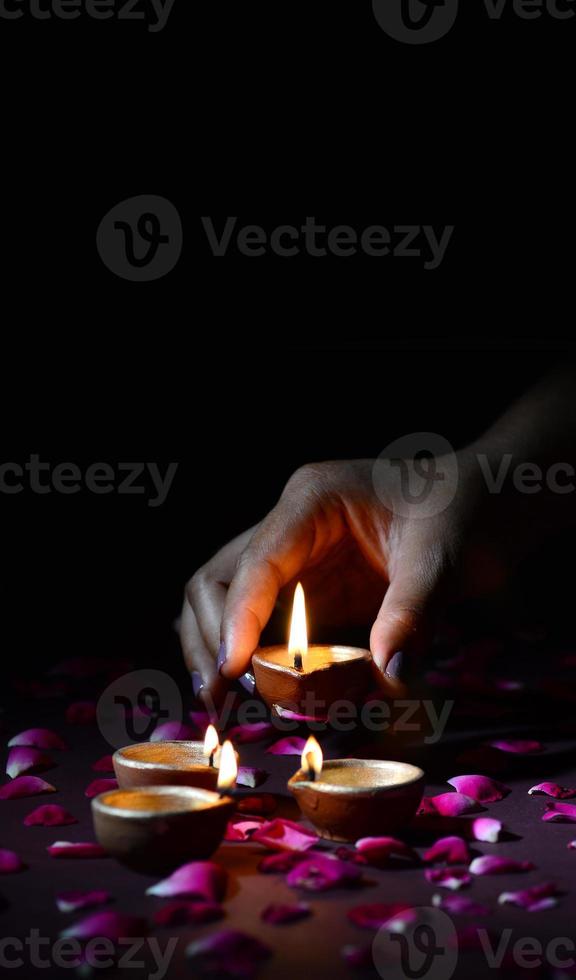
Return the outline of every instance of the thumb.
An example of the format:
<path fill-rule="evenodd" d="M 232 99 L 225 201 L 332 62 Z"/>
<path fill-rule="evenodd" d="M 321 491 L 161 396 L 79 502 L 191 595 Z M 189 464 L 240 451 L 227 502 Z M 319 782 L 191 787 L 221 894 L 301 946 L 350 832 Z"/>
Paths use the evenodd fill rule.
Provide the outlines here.
<path fill-rule="evenodd" d="M 400 651 L 409 657 L 422 651 L 429 633 L 429 623 L 432 601 L 437 589 L 439 578 L 439 573 L 423 569 L 422 562 L 410 563 L 410 567 L 398 570 L 391 581 L 371 631 L 370 646 L 375 664 L 382 673 L 386 673 L 388 667 L 394 668 L 402 658 L 393 656 Z M 392 680 L 399 680 L 395 670 L 390 669 Z M 394 657 L 394 664 L 390 663 Z"/>

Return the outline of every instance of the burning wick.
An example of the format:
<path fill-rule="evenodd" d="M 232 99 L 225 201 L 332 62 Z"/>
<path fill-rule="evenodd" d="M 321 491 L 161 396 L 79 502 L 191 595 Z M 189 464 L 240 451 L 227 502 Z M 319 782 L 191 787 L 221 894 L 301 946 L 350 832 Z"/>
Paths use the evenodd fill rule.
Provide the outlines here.
<path fill-rule="evenodd" d="M 235 752 L 231 742 L 228 740 L 223 743 L 220 755 L 220 763 L 217 787 L 221 797 L 231 795 L 236 781 L 238 770 L 238 766 Z"/>
<path fill-rule="evenodd" d="M 216 752 L 219 747 L 219 739 L 218 734 L 214 726 L 210 724 L 206 731 L 204 743 L 204 756 L 209 758 L 208 766 L 214 767 L 214 757 Z"/>
<path fill-rule="evenodd" d="M 308 780 L 314 782 L 322 772 L 323 758 L 322 750 L 316 739 L 311 735 L 307 741 L 303 750 L 301 760 L 301 767 L 303 771 L 307 773 Z"/>
<path fill-rule="evenodd" d="M 295 670 L 303 671 L 303 656 L 307 653 L 308 647 L 306 615 L 305 599 L 302 585 L 298 583 L 295 590 L 289 638 L 288 649 L 289 654 L 293 657 L 293 664 Z"/>

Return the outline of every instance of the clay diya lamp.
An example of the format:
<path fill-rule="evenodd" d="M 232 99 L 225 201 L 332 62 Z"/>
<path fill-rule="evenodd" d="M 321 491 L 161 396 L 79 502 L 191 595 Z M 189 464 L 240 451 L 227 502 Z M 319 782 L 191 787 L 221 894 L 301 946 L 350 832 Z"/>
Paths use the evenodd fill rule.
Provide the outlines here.
<path fill-rule="evenodd" d="M 306 744 L 302 757 L 301 769 L 289 780 L 288 787 L 296 799 L 304 817 L 312 823 L 320 836 L 331 840 L 351 842 L 363 837 L 390 835 L 408 825 L 416 813 L 422 797 L 424 786 L 424 771 L 410 764 L 395 761 L 348 759 L 323 761 L 321 748 L 312 736 Z"/>
<path fill-rule="evenodd" d="M 334 702 L 342 699 L 356 703 L 373 687 L 372 658 L 368 650 L 348 646 L 308 645 L 305 599 L 302 587 L 299 583 L 295 592 L 288 645 L 271 646 L 258 649 L 252 656 L 252 668 L 258 692 L 270 708 L 293 711 L 307 717 L 325 718 Z"/>
<path fill-rule="evenodd" d="M 204 742 L 188 741 L 166 741 L 138 743 L 118 749 L 113 755 L 113 767 L 120 788 L 124 789 L 160 785 L 186 785 L 211 790 L 216 790 L 218 778 L 218 769 L 214 764 L 219 747 L 218 734 L 211 724 L 207 730 Z"/>
<path fill-rule="evenodd" d="M 231 794 L 237 772 L 236 756 L 229 742 L 230 750 L 225 762 L 223 749 L 217 792 L 185 785 L 147 786 L 130 789 L 118 789 L 102 793 L 92 800 L 92 813 L 96 838 L 109 854 L 133 870 L 157 874 L 168 872 L 189 861 L 208 858 L 221 843 L 229 820 L 235 808 L 235 802 Z"/>

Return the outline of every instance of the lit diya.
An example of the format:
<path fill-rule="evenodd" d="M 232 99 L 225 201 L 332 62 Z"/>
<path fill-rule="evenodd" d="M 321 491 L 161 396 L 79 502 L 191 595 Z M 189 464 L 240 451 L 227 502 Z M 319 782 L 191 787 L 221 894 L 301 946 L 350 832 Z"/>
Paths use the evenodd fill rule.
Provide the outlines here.
<path fill-rule="evenodd" d="M 225 742 L 221 752 L 220 768 L 217 772 L 217 792 L 186 785 L 150 785 L 132 789 L 118 789 L 103 793 L 92 799 L 92 812 L 96 838 L 110 855 L 135 870 L 163 874 L 189 861 L 208 858 L 221 843 L 229 819 L 236 805 L 231 795 L 237 777 L 237 764 L 236 755 L 230 742 Z"/>
<path fill-rule="evenodd" d="M 162 785 L 187 785 L 212 790 L 216 789 L 218 778 L 218 769 L 214 763 L 218 761 L 220 749 L 218 734 L 213 725 L 208 725 L 203 743 L 199 741 L 168 741 L 138 743 L 118 749 L 113 755 L 113 767 L 119 786 L 124 789 L 147 786 Z"/>
<path fill-rule="evenodd" d="M 270 707 L 290 710 L 309 717 L 326 717 L 333 702 L 343 699 L 355 702 L 368 692 L 373 686 L 371 654 L 368 650 L 346 646 L 308 645 L 305 598 L 302 586 L 298 584 L 295 591 L 288 646 L 280 645 L 260 648 L 252 656 L 252 667 L 258 692 Z"/>
<path fill-rule="evenodd" d="M 288 787 L 295 797 L 304 817 L 310 821 L 322 837 L 338 841 L 354 841 L 365 836 L 380 836 L 392 833 L 407 825 L 415 814 L 422 797 L 424 785 L 424 771 L 411 764 L 393 761 L 350 759 L 323 761 L 322 751 L 315 738 L 310 736 L 303 751 L 300 770 L 288 781 Z"/>

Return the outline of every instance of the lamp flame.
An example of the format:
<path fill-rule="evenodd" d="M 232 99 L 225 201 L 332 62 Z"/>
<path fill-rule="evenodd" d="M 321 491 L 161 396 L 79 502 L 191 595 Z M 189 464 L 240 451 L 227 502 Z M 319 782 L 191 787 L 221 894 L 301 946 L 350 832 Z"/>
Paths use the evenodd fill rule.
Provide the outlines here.
<path fill-rule="evenodd" d="M 294 666 L 301 670 L 303 657 L 307 652 L 308 646 L 305 597 L 301 583 L 298 583 L 295 590 L 289 638 L 288 649 L 289 653 L 294 659 Z"/>
<path fill-rule="evenodd" d="M 323 755 L 322 750 L 316 739 L 311 735 L 307 741 L 303 750 L 301 758 L 301 767 L 304 772 L 308 773 L 308 777 L 313 780 L 322 773 Z"/>
<path fill-rule="evenodd" d="M 207 728 L 205 735 L 203 751 L 204 752 L 204 756 L 210 760 L 210 765 L 213 765 L 215 752 L 219 747 L 219 739 L 218 734 L 214 726 L 211 723 Z"/>
<path fill-rule="evenodd" d="M 227 739 L 221 748 L 220 757 L 219 773 L 217 784 L 218 790 L 222 793 L 233 788 L 238 774 L 238 767 L 236 755 L 231 742 Z"/>

